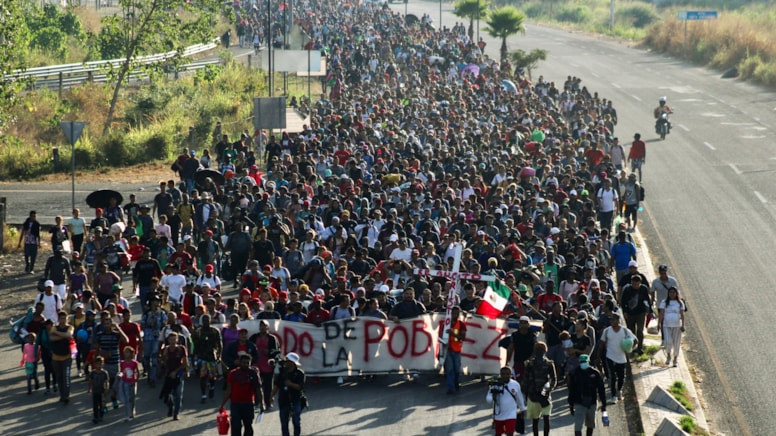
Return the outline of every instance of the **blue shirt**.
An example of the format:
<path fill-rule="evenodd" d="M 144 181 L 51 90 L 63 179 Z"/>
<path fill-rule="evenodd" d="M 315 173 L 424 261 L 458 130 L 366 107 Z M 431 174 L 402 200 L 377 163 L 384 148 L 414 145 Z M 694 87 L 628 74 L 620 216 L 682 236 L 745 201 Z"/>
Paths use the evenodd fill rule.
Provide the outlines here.
<path fill-rule="evenodd" d="M 631 242 L 618 242 L 611 247 L 610 252 L 615 261 L 615 270 L 627 270 L 629 262 L 636 256 L 636 246 Z"/>

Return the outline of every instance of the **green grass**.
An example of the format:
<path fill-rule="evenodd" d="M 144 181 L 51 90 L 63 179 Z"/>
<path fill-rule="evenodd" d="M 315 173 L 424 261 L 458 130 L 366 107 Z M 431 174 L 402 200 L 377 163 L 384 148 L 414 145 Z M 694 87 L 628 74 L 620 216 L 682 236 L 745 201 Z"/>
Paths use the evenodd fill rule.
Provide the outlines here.
<path fill-rule="evenodd" d="M 660 347 L 656 345 L 648 345 L 643 348 L 644 353 L 636 357 L 634 361 L 641 363 L 652 359 L 655 354 L 660 351 Z"/>
<path fill-rule="evenodd" d="M 708 436 L 709 434 L 706 430 L 699 426 L 693 417 L 689 415 L 685 415 L 679 418 L 679 423 L 682 430 L 694 436 Z"/>
<path fill-rule="evenodd" d="M 694 406 L 689 395 L 689 392 L 685 384 L 681 381 L 676 381 L 670 386 L 669 391 L 687 410 L 692 411 L 694 408 Z"/>

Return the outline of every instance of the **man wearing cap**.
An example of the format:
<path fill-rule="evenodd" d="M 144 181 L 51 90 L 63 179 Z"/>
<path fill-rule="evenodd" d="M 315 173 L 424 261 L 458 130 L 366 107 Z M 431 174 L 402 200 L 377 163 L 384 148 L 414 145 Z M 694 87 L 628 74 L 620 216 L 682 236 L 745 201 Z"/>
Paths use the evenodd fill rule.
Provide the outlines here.
<path fill-rule="evenodd" d="M 46 280 L 43 285 L 44 289 L 43 293 L 39 294 L 34 303 L 43 303 L 44 307 L 42 314 L 45 319 L 55 321 L 58 319 L 58 313 L 64 306 L 63 300 L 59 295 L 54 293 L 54 282 L 51 280 Z"/>
<path fill-rule="evenodd" d="M 500 369 L 498 382 L 493 382 L 489 388 L 486 398 L 487 403 L 494 403 L 493 417 L 496 436 L 511 435 L 515 432 L 517 421 L 517 416 L 523 415 L 526 410 L 523 393 L 519 384 L 512 377 L 511 371 L 509 367 L 505 366 Z M 524 422 L 522 422 L 523 428 L 517 430 L 520 434 L 524 429 Z"/>
<path fill-rule="evenodd" d="M 668 266 L 661 264 L 658 268 L 659 276 L 652 281 L 650 291 L 653 301 L 659 303 L 666 299 L 668 294 L 668 290 L 672 287 L 680 288 L 679 287 L 677 280 L 668 274 Z"/>
<path fill-rule="evenodd" d="M 630 283 L 622 287 L 618 300 L 625 316 L 626 324 L 629 330 L 633 331 L 636 335 L 638 340 L 637 354 L 643 354 L 643 333 L 647 314 L 652 312 L 653 305 L 647 285 L 642 282 L 642 277 L 638 274 L 632 274 Z"/>
<path fill-rule="evenodd" d="M 637 252 L 635 244 L 627 240 L 627 233 L 624 231 L 619 231 L 616 242 L 611 246 L 610 253 L 610 266 L 614 267 L 616 274 L 616 278 L 618 282 L 627 274 L 631 262 L 635 263 Z"/>
<path fill-rule="evenodd" d="M 157 379 L 158 361 L 158 355 L 162 330 L 167 322 L 167 313 L 160 308 L 160 298 L 154 295 L 149 298 L 149 310 L 142 315 L 140 324 L 143 332 L 143 344 L 145 352 L 143 356 L 143 365 L 144 371 L 148 376 L 149 384 L 153 387 Z"/>
<path fill-rule="evenodd" d="M 299 355 L 293 352 L 287 354 L 281 370 L 275 379 L 274 386 L 272 393 L 272 399 L 277 393 L 282 436 L 290 436 L 289 427 L 289 417 L 293 421 L 294 436 L 299 436 L 301 433 L 301 412 L 306 403 L 303 390 L 305 381 L 305 373 L 300 369 L 301 363 Z M 270 404 L 274 404 L 271 399 Z"/>
<path fill-rule="evenodd" d="M 220 331 L 212 326 L 210 315 L 205 314 L 200 317 L 201 326 L 192 333 L 192 341 L 194 348 L 195 364 L 195 368 L 200 377 L 201 401 L 204 404 L 208 397 L 213 398 L 214 394 L 214 384 L 217 377 L 220 357 L 222 353 L 222 341 Z"/>
<path fill-rule="evenodd" d="M 633 231 L 637 225 L 638 217 L 637 217 L 640 199 L 640 185 L 637 181 L 637 177 L 635 173 L 630 173 L 627 178 L 627 180 L 623 185 L 623 200 L 625 205 L 624 210 L 624 217 L 626 221 L 628 231 Z"/>
<path fill-rule="evenodd" d="M 260 374 L 263 394 L 263 403 L 265 410 L 271 408 L 270 402 L 272 397 L 272 390 L 274 382 L 274 366 L 280 354 L 279 341 L 277 337 L 269 331 L 269 322 L 263 318 L 259 323 L 259 333 L 253 337 L 259 358 L 254 362 L 254 366 L 258 369 Z"/>
<path fill-rule="evenodd" d="M 161 279 L 162 275 L 161 268 L 158 261 L 151 257 L 151 251 L 148 247 L 144 247 L 141 259 L 136 262 L 132 272 L 133 290 L 138 287 L 141 306 L 143 312 L 148 310 L 147 304 L 150 292 L 152 288 L 152 282 L 154 278 Z"/>
<path fill-rule="evenodd" d="M 231 401 L 231 436 L 253 435 L 252 425 L 255 411 L 263 413 L 265 409 L 262 388 L 262 381 L 257 368 L 251 366 L 251 355 L 244 351 L 239 353 L 239 366 L 229 372 L 226 378 L 227 386 L 224 398 L 220 406 L 224 407 L 227 401 Z M 244 426 L 244 432 L 241 431 Z"/>
<path fill-rule="evenodd" d="M 513 370 L 516 381 L 522 381 L 525 371 L 525 361 L 532 355 L 537 339 L 537 333 L 530 329 L 530 318 L 524 315 L 519 318 L 519 329 L 511 334 L 509 345 L 507 352 L 507 362 L 513 361 Z"/>
<path fill-rule="evenodd" d="M 578 356 L 579 366 L 572 372 L 569 384 L 568 401 L 570 412 L 574 418 L 574 432 L 575 436 L 581 436 L 583 424 L 586 428 L 586 435 L 592 436 L 595 428 L 596 402 L 596 395 L 601 403 L 601 411 L 606 412 L 605 386 L 600 372 L 589 364 L 589 354 L 582 354 Z"/>

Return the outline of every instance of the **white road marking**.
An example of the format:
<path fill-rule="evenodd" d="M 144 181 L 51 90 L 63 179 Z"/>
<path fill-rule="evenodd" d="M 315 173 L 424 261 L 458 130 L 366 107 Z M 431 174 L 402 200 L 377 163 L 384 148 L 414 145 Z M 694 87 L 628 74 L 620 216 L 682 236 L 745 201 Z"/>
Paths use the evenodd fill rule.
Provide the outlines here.
<path fill-rule="evenodd" d="M 571 63 L 569 63 L 569 65 L 575 68 L 579 68 L 580 66 L 579 64 Z"/>
<path fill-rule="evenodd" d="M 682 124 L 678 124 L 676 125 L 685 131 L 685 132 L 689 132 L 691 130 Z"/>
<path fill-rule="evenodd" d="M 767 201 L 765 197 L 760 193 L 758 191 L 754 191 L 755 196 L 756 196 L 761 203 L 767 203 Z"/>
<path fill-rule="evenodd" d="M 727 126 L 750 126 L 755 124 L 756 123 L 746 122 L 722 122 L 719 124 Z"/>
<path fill-rule="evenodd" d="M 597 74 L 593 72 L 594 73 L 591 73 L 594 77 L 599 78 L 600 78 L 600 75 Z"/>
<path fill-rule="evenodd" d="M 740 137 L 744 139 L 762 139 L 767 137 L 763 135 L 744 135 Z"/>
<path fill-rule="evenodd" d="M 615 88 L 620 89 L 621 87 L 621 86 L 615 83 L 612 84 Z"/>
<path fill-rule="evenodd" d="M 710 149 L 711 150 L 716 150 L 716 148 L 708 142 L 704 142 L 704 145 Z"/>
<path fill-rule="evenodd" d="M 742 173 L 742 171 L 737 168 L 735 164 L 730 163 L 729 166 L 737 175 L 741 175 Z"/>
<path fill-rule="evenodd" d="M 631 95 L 634 99 L 640 102 L 643 100 L 639 97 L 635 95 Z"/>
<path fill-rule="evenodd" d="M 699 114 L 704 117 L 709 117 L 722 118 L 726 116 L 725 114 L 710 112 L 705 113 Z"/>

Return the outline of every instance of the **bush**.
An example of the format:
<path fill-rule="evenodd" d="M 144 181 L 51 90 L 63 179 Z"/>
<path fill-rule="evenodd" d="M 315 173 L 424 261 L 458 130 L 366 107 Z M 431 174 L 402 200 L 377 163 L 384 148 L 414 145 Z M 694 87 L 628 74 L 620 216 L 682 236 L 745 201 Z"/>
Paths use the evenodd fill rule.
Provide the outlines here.
<path fill-rule="evenodd" d="M 32 48 L 38 48 L 62 59 L 66 58 L 68 51 L 68 40 L 67 35 L 57 27 L 51 26 L 49 27 L 45 27 L 37 31 L 33 34 L 31 44 Z"/>
<path fill-rule="evenodd" d="M 103 137 L 98 140 L 98 147 L 102 152 L 106 158 L 106 163 L 111 166 L 124 166 L 136 163 L 135 159 L 136 155 L 131 148 L 129 136 L 119 131 L 111 131 L 108 135 Z"/>
<path fill-rule="evenodd" d="M 591 14 L 589 8 L 585 6 L 577 5 L 579 6 L 565 6 L 559 9 L 554 18 L 561 22 L 566 22 L 578 24 L 582 24 L 591 20 Z"/>
<path fill-rule="evenodd" d="M 623 7 L 616 10 L 616 20 L 623 22 L 629 25 L 640 29 L 645 28 L 658 21 L 660 17 L 654 10 L 653 8 L 645 4 L 635 4 Z"/>

